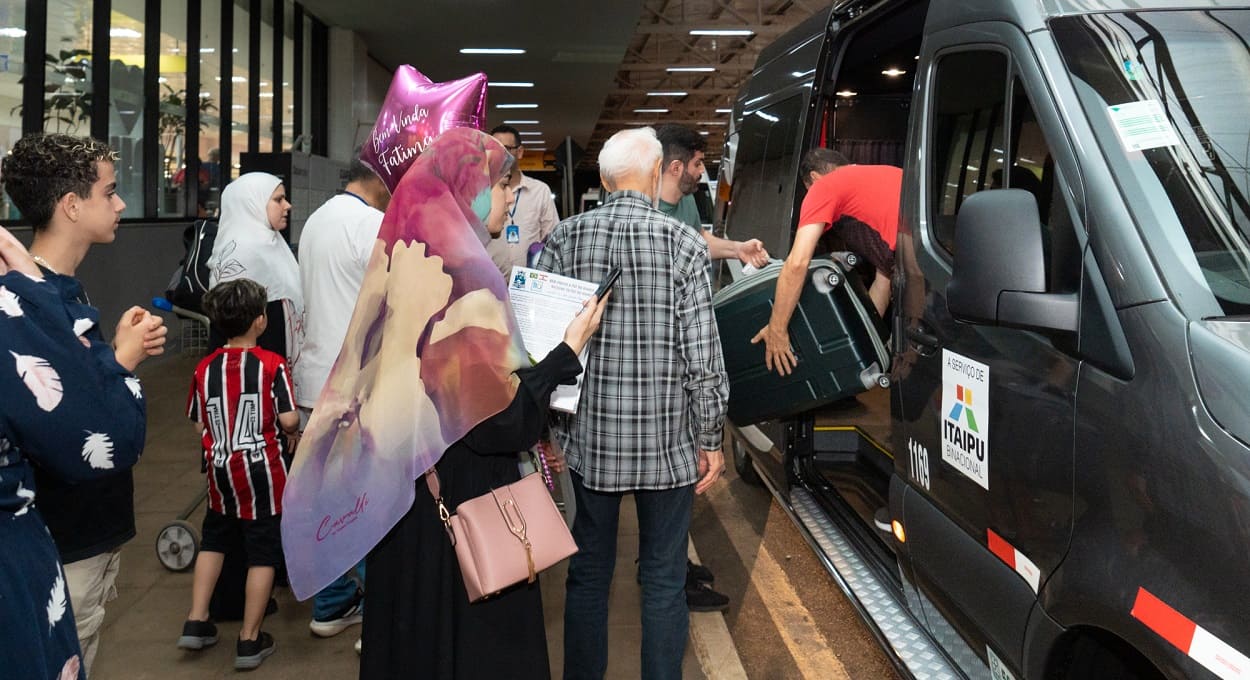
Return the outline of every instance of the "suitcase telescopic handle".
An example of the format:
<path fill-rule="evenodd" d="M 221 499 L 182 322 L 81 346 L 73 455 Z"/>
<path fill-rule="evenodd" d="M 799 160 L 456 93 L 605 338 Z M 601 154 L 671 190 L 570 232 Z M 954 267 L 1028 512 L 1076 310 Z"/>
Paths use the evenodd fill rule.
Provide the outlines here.
<path fill-rule="evenodd" d="M 934 351 L 940 347 L 940 340 L 933 334 L 929 330 L 926 326 L 922 325 L 917 327 L 911 327 L 907 328 L 906 333 L 907 338 L 918 346 L 920 350 Z"/>

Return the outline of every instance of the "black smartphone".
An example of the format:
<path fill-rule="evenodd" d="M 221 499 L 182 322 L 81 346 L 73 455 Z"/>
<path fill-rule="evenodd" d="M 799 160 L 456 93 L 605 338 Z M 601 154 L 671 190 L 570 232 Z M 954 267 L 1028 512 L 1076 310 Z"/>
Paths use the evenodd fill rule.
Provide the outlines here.
<path fill-rule="evenodd" d="M 620 265 L 612 267 L 612 268 L 596 290 L 595 295 L 600 300 L 614 287 L 622 272 Z"/>

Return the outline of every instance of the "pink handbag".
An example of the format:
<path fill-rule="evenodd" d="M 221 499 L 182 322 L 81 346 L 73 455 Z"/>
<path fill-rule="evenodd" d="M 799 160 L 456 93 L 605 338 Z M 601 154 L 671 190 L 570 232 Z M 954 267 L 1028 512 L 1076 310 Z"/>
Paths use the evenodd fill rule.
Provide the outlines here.
<path fill-rule="evenodd" d="M 539 473 L 528 474 L 520 480 L 461 503 L 453 515 L 444 506 L 436 471 L 432 468 L 426 475 L 426 480 L 455 550 L 470 603 L 479 601 L 522 581 L 533 583 L 539 573 L 577 552 L 577 547 L 566 523 L 554 502 Z"/>

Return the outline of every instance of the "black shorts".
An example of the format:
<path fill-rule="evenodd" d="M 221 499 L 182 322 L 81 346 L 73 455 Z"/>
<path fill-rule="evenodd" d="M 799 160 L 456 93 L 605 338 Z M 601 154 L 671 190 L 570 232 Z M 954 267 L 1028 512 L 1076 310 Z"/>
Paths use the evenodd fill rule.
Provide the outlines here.
<path fill-rule="evenodd" d="M 280 515 L 254 520 L 247 520 L 221 514 L 208 508 L 203 522 L 200 551 L 226 553 L 241 549 L 246 552 L 246 564 L 250 567 L 268 567 L 281 568 L 283 564 L 283 553 L 281 545 Z"/>

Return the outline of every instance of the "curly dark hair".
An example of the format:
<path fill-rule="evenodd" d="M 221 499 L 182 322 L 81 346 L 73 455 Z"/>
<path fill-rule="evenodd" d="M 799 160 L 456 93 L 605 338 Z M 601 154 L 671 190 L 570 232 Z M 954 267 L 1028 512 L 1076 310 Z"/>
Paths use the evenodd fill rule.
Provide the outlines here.
<path fill-rule="evenodd" d="M 811 172 L 816 172 L 823 175 L 843 166 L 850 164 L 849 160 L 841 153 L 830 148 L 817 147 L 809 150 L 802 158 L 799 169 L 800 177 L 806 184 Z"/>
<path fill-rule="evenodd" d="M 16 143 L 0 165 L 0 182 L 16 206 L 37 231 L 46 228 L 51 220 L 57 203 L 69 192 L 84 198 L 90 197 L 91 187 L 98 180 L 97 161 L 115 162 L 118 158 L 116 152 L 104 142 L 88 137 L 79 137 L 61 134 L 35 133 L 24 137 Z"/>
<path fill-rule="evenodd" d="M 663 166 L 667 167 L 673 160 L 679 160 L 684 166 L 690 162 L 696 152 L 706 152 L 707 141 L 694 129 L 678 124 L 666 124 L 660 126 L 656 131 L 656 135 L 663 147 Z"/>
<path fill-rule="evenodd" d="M 242 278 L 220 283 L 208 291 L 202 299 L 202 306 L 212 325 L 217 327 L 225 338 L 229 339 L 244 335 L 250 328 L 255 319 L 265 313 L 267 302 L 267 291 L 261 284 L 249 279 Z"/>

